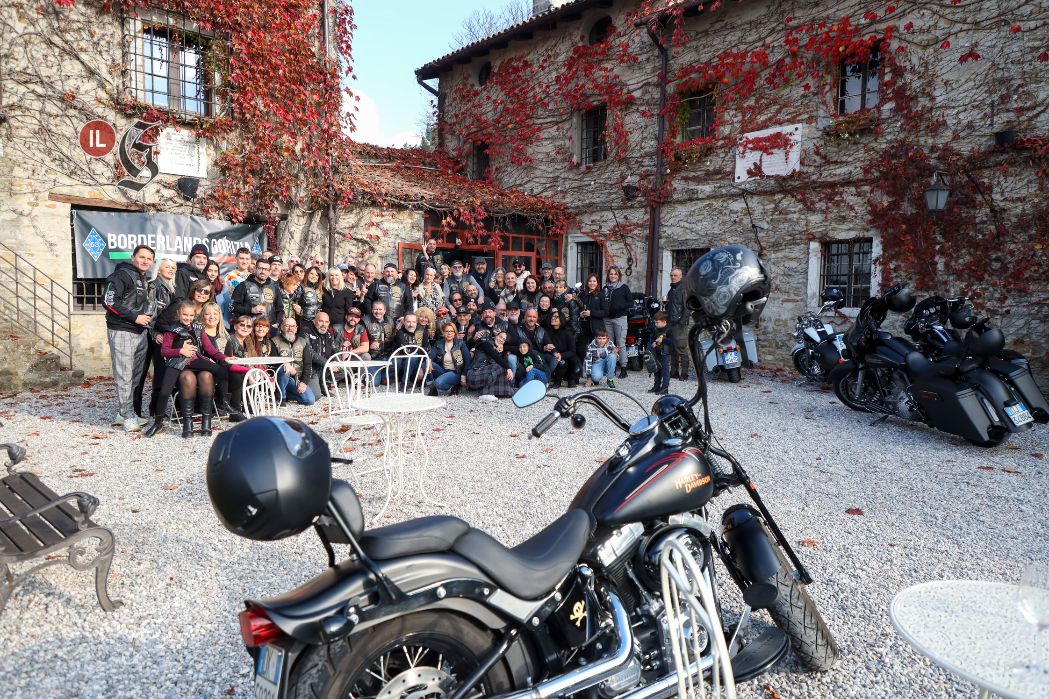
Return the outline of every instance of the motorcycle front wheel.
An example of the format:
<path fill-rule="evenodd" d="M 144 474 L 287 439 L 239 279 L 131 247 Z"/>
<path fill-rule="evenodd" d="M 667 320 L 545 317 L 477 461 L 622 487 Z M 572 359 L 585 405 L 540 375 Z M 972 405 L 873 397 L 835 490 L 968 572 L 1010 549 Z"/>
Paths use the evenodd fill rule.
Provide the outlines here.
<path fill-rule="evenodd" d="M 777 587 L 777 602 L 768 611 L 774 623 L 789 636 L 792 651 L 801 664 L 809 670 L 821 672 L 829 670 L 837 661 L 839 654 L 837 645 L 826 623 L 806 589 L 793 575 L 790 566 L 780 548 L 772 541 L 773 550 L 780 562 L 780 570 L 768 581 Z"/>
<path fill-rule="evenodd" d="M 424 612 L 395 619 L 330 645 L 313 648 L 296 664 L 291 676 L 289 696 L 295 699 L 343 699 L 347 697 L 382 697 L 386 699 L 408 699 L 414 697 L 440 699 L 447 696 L 480 665 L 480 660 L 493 645 L 492 636 L 453 614 Z M 512 684 L 504 664 L 497 664 L 468 696 L 479 697 L 510 691 Z"/>
<path fill-rule="evenodd" d="M 877 390 L 871 376 L 866 376 L 863 388 L 863 395 L 859 395 L 857 389 L 861 369 L 857 368 L 841 374 L 833 381 L 833 389 L 835 394 L 842 403 L 851 409 L 862 412 L 872 412 L 866 405 L 865 401 L 877 400 Z"/>
<path fill-rule="evenodd" d="M 793 363 L 797 371 L 804 377 L 814 380 L 823 380 L 825 377 L 816 355 L 811 349 L 805 348 L 799 350 L 792 355 Z"/>

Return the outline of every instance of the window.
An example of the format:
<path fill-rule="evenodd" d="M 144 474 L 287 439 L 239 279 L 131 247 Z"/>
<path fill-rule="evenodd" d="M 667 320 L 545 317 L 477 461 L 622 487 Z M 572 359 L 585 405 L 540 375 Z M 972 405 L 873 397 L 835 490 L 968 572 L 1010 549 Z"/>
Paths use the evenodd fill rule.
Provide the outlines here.
<path fill-rule="evenodd" d="M 879 86 L 880 54 L 876 46 L 871 51 L 870 57 L 866 62 L 846 63 L 841 63 L 838 87 L 838 114 L 842 115 L 854 113 L 862 110 L 876 107 L 879 100 Z"/>
<path fill-rule="evenodd" d="M 693 93 L 683 99 L 679 114 L 682 131 L 682 140 L 687 141 L 699 138 L 706 138 L 714 135 L 715 107 L 715 96 L 712 90 Z"/>
<path fill-rule="evenodd" d="M 590 274 L 596 274 L 599 281 L 602 281 L 603 263 L 603 257 L 600 245 L 596 242 L 580 242 L 576 244 L 576 263 L 575 267 L 577 274 L 577 281 L 585 284 L 586 280 Z"/>
<path fill-rule="evenodd" d="M 130 53 L 130 90 L 136 99 L 180 115 L 191 117 L 211 117 L 220 115 L 224 109 L 224 101 L 221 97 L 222 74 L 228 63 L 227 44 L 201 33 L 188 18 L 172 15 L 149 19 L 134 17 L 127 20 L 126 44 Z"/>
<path fill-rule="evenodd" d="M 829 242 L 822 244 L 822 268 L 820 288 L 837 287 L 845 294 L 846 307 L 858 307 L 870 297 L 872 269 L 872 238 L 859 238 L 854 240 Z"/>
<path fill-rule="evenodd" d="M 591 28 L 588 35 L 588 44 L 595 45 L 604 41 L 608 38 L 612 28 L 612 21 L 611 17 L 605 16 L 594 23 Z"/>
<path fill-rule="evenodd" d="M 488 143 L 475 143 L 472 148 L 470 174 L 470 178 L 474 180 L 483 180 L 488 177 L 491 164 Z"/>
<path fill-rule="evenodd" d="M 583 112 L 581 120 L 581 141 L 582 145 L 580 161 L 583 165 L 591 165 L 605 160 L 607 155 L 606 151 L 605 134 L 607 115 L 606 107 L 602 105 Z"/>
<path fill-rule="evenodd" d="M 696 248 L 690 248 L 671 250 L 672 267 L 677 267 L 687 273 L 696 260 L 706 253 L 710 251 L 711 247 L 700 247 Z"/>
<path fill-rule="evenodd" d="M 492 67 L 491 62 L 485 62 L 480 68 L 478 73 L 477 80 L 479 86 L 484 86 L 490 79 Z"/>

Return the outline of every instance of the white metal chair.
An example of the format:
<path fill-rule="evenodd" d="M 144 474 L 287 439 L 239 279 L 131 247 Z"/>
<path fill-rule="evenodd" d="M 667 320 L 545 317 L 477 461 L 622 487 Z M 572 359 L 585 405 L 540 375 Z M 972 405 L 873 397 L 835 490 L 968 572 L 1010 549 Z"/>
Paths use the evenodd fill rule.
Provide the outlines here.
<path fill-rule="evenodd" d="M 245 374 L 243 393 L 243 404 L 246 417 L 273 415 L 277 414 L 276 386 L 270 375 L 265 371 L 254 366 Z"/>
<path fill-rule="evenodd" d="M 418 345 L 406 345 L 396 349 L 390 356 L 386 370 L 387 386 L 387 392 L 423 393 L 424 385 L 430 374 L 432 362 L 426 350 Z"/>
<path fill-rule="evenodd" d="M 328 359 L 322 371 L 322 381 L 329 389 L 329 426 L 334 437 L 341 439 L 338 444 L 340 452 L 357 427 L 374 428 L 377 436 L 381 441 L 383 422 L 377 415 L 363 412 L 353 407 L 354 402 L 371 396 L 373 392 L 372 378 L 362 359 L 352 352 L 337 352 Z"/>

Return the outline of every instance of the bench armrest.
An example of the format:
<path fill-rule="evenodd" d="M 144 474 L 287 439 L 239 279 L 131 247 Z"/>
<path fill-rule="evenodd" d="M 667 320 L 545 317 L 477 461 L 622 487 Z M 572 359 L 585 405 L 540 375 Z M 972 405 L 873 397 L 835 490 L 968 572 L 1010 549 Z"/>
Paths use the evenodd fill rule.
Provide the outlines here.
<path fill-rule="evenodd" d="M 59 497 L 55 500 L 30 510 L 0 520 L 0 525 L 4 525 L 19 522 L 31 516 L 37 515 L 71 501 L 75 501 L 78 511 L 72 516 L 80 531 L 85 529 L 88 521 L 100 502 L 94 497 L 84 492 L 73 492 Z"/>
<path fill-rule="evenodd" d="M 0 449 L 6 450 L 8 457 L 8 462 L 6 466 L 8 474 L 15 474 L 14 466 L 21 462 L 24 457 L 26 452 L 25 448 L 19 445 L 11 443 L 0 444 Z"/>

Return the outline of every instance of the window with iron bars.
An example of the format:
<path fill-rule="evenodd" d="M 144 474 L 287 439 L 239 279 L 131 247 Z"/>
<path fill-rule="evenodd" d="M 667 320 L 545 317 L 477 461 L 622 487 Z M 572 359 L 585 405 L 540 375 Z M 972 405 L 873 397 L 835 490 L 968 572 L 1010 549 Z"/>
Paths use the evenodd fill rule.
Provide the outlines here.
<path fill-rule="evenodd" d="M 859 238 L 850 240 L 822 243 L 822 266 L 821 279 L 819 288 L 835 287 L 841 290 L 845 296 L 847 307 L 857 308 L 870 297 L 872 272 L 872 238 Z"/>
<path fill-rule="evenodd" d="M 135 99 L 184 117 L 210 118 L 225 114 L 227 104 L 224 79 L 229 63 L 228 42 L 201 31 L 193 21 L 183 15 L 151 13 L 142 16 L 126 17 L 124 43 L 128 55 L 129 79 L 128 89 Z"/>
<path fill-rule="evenodd" d="M 602 278 L 604 256 L 598 242 L 581 242 L 576 244 L 576 270 L 578 278 L 576 281 L 583 283 L 585 287 L 586 281 L 590 274 L 595 274 L 600 282 Z"/>
<path fill-rule="evenodd" d="M 583 112 L 581 116 L 581 150 L 580 161 L 584 166 L 604 161 L 607 156 L 605 137 L 607 118 L 607 108 L 603 105 Z"/>
<path fill-rule="evenodd" d="M 876 46 L 871 52 L 869 59 L 865 62 L 842 63 L 840 66 L 837 109 L 839 116 L 877 107 L 879 100 L 880 54 Z"/>
<path fill-rule="evenodd" d="M 713 91 L 693 93 L 683 99 L 679 113 L 683 142 L 699 138 L 706 138 L 714 135 L 715 107 L 715 96 Z"/>
<path fill-rule="evenodd" d="M 672 267 L 680 268 L 683 272 L 687 273 L 696 260 L 706 253 L 710 251 L 711 247 L 695 247 L 693 248 L 676 249 L 671 251 Z"/>

